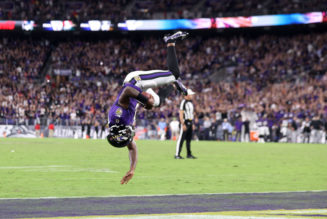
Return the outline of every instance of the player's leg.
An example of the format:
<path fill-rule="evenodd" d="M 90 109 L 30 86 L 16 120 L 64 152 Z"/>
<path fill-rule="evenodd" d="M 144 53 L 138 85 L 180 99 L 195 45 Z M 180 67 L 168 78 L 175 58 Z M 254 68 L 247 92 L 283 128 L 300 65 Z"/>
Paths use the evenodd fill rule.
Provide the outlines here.
<path fill-rule="evenodd" d="M 180 71 L 178 62 L 175 47 L 175 43 L 168 43 L 167 46 L 167 66 L 169 70 L 170 71 L 171 71 L 173 75 L 174 75 L 176 79 L 180 78 Z"/>
<path fill-rule="evenodd" d="M 123 84 L 130 83 L 138 87 L 143 91 L 150 88 L 154 88 L 173 83 L 175 80 L 176 82 L 175 76 L 168 70 L 151 70 L 147 71 L 138 71 L 130 72 L 126 77 Z"/>
<path fill-rule="evenodd" d="M 173 34 L 165 36 L 164 40 L 167 45 L 167 61 L 168 71 L 157 70 L 149 71 L 135 71 L 128 74 L 125 79 L 124 83 L 130 82 L 139 85 L 143 85 L 142 89 L 153 88 L 162 85 L 171 83 L 177 80 L 180 76 L 180 72 L 177 59 L 175 48 L 175 42 L 178 40 L 182 40 L 189 34 L 185 32 L 179 31 Z M 145 82 L 151 80 L 153 80 L 146 85 L 145 86 Z M 163 80 L 159 79 L 163 77 L 170 77 Z M 175 76 L 173 78 L 169 76 Z"/>
<path fill-rule="evenodd" d="M 175 48 L 175 42 L 178 40 L 182 40 L 189 34 L 184 32 L 179 31 L 171 35 L 164 37 L 164 40 L 167 44 L 167 61 L 168 71 L 161 70 L 143 71 L 135 71 L 128 74 L 125 79 L 123 83 L 131 83 L 138 87 L 139 87 L 143 90 L 150 88 L 160 87 L 161 86 L 174 83 L 177 88 L 185 95 L 187 95 L 187 90 L 181 82 L 177 80 L 180 76 L 180 72 L 177 59 Z"/>
<path fill-rule="evenodd" d="M 167 63 L 168 71 L 157 70 L 149 71 L 138 72 L 139 74 L 135 78 L 136 74 L 138 73 L 134 73 L 135 75 L 133 78 L 140 80 L 136 82 L 136 86 L 139 86 L 138 85 L 143 89 L 158 87 L 169 84 L 174 83 L 177 89 L 181 91 L 184 95 L 187 95 L 187 88 L 178 80 L 180 77 L 180 72 L 178 64 L 178 62 L 175 49 L 175 43 L 167 43 Z"/>
<path fill-rule="evenodd" d="M 194 159 L 196 158 L 192 155 L 191 148 L 192 132 L 193 132 L 192 128 L 192 124 L 191 124 L 187 126 L 186 137 L 186 142 L 187 154 L 187 158 L 191 158 Z"/>
<path fill-rule="evenodd" d="M 180 156 L 180 155 L 182 148 L 186 135 L 186 131 L 184 131 L 182 126 L 181 125 L 180 134 L 176 144 L 176 150 L 175 159 L 182 159 L 184 158 Z"/>
<path fill-rule="evenodd" d="M 176 80 L 174 83 L 177 89 L 181 91 L 184 95 L 187 95 L 187 90 L 183 84 L 178 80 L 180 77 L 180 72 L 177 59 L 175 48 L 175 42 L 179 40 L 182 40 L 187 37 L 188 33 L 180 31 L 179 31 L 175 33 L 174 34 L 165 36 L 164 39 L 164 40 L 167 44 L 167 62 L 168 68 L 174 75 L 176 79 Z"/>
<path fill-rule="evenodd" d="M 180 77 L 180 71 L 176 54 L 175 47 L 175 43 L 168 43 L 167 46 L 167 63 L 169 71 L 171 71 L 173 75 L 174 75 L 176 79 L 174 82 L 174 83 L 176 87 L 183 95 L 187 95 L 187 89 L 182 83 L 179 79 Z"/>
<path fill-rule="evenodd" d="M 167 45 L 167 63 L 168 71 L 159 70 L 145 71 L 141 71 L 131 72 L 126 78 L 124 82 L 129 81 L 142 89 L 145 89 L 157 87 L 169 84 L 174 83 L 178 90 L 180 90 L 185 96 L 187 93 L 187 88 L 178 80 L 180 77 L 180 71 L 176 54 L 175 47 L 175 43 L 169 42 Z"/>

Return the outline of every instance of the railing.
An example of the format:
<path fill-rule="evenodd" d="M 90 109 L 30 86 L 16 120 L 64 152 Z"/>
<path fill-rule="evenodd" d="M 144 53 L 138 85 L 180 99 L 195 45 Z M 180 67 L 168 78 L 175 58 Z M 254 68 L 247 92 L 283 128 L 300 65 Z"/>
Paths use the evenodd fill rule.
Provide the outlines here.
<path fill-rule="evenodd" d="M 41 134 L 45 137 L 82 138 L 104 138 L 109 133 L 105 122 L 96 127 L 92 123 L 84 124 L 81 119 L 72 120 L 64 119 L 59 119 L 53 120 L 48 118 L 26 119 L 8 119 L 0 118 L 0 137 L 26 137 L 40 137 Z M 258 130 L 253 128 L 250 133 L 245 134 L 244 129 L 238 131 L 234 129 L 232 131 L 222 130 L 222 124 L 205 128 L 203 125 L 197 126 L 193 131 L 193 139 L 197 140 L 230 141 L 240 141 L 244 142 L 253 141 L 260 141 Z M 327 137 L 325 130 L 312 130 L 311 133 L 306 134 L 300 129 L 296 130 L 288 129 L 287 127 L 283 127 L 280 133 L 276 133 L 276 128 L 270 129 L 268 134 L 264 137 L 263 141 L 276 142 L 309 143 L 326 143 Z M 179 130 L 170 130 L 169 126 L 170 120 L 167 121 L 167 128 L 164 130 L 160 130 L 158 126 L 158 120 L 138 119 L 135 129 L 136 137 L 138 139 L 158 139 L 163 140 L 168 139 L 172 139 L 176 140 L 178 137 Z M 51 136 L 49 124 L 54 124 L 54 132 Z M 36 132 L 36 124 L 40 124 L 39 132 Z"/>

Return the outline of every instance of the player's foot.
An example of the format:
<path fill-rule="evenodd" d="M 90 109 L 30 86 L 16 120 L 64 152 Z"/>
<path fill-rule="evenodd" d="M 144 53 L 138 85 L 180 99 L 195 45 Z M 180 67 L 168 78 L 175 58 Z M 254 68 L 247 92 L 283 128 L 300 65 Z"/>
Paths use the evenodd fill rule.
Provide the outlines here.
<path fill-rule="evenodd" d="M 186 32 L 178 31 L 178 32 L 164 36 L 163 41 L 164 39 L 165 43 L 174 43 L 178 40 L 182 40 L 188 36 L 188 33 Z"/>
<path fill-rule="evenodd" d="M 187 158 L 190 159 L 196 159 L 198 158 L 192 155 L 188 155 Z"/>
<path fill-rule="evenodd" d="M 179 155 L 175 155 L 175 159 L 185 159 L 183 157 Z"/>
<path fill-rule="evenodd" d="M 180 80 L 176 80 L 174 83 L 176 87 L 184 96 L 188 95 L 188 91 L 187 93 L 188 90 L 182 83 Z"/>

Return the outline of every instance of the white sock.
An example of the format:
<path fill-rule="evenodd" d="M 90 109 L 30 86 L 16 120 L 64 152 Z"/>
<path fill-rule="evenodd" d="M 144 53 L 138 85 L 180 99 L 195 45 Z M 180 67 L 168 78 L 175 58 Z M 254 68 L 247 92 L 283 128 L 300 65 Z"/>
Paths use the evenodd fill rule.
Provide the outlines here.
<path fill-rule="evenodd" d="M 150 88 L 146 90 L 146 92 L 152 95 L 154 99 L 154 106 L 157 107 L 160 105 L 160 97 Z"/>

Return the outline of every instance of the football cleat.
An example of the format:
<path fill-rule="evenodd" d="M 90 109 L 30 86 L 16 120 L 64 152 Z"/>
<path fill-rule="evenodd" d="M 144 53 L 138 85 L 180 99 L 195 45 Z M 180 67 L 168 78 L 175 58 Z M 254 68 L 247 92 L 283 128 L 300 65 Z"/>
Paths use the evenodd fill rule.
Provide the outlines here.
<path fill-rule="evenodd" d="M 175 159 L 185 159 L 183 157 L 179 155 L 175 155 Z"/>
<path fill-rule="evenodd" d="M 188 33 L 186 32 L 179 31 L 173 34 L 164 36 L 163 41 L 164 39 L 165 43 L 174 43 L 178 40 L 182 40 L 188 36 Z"/>
<path fill-rule="evenodd" d="M 174 83 L 176 87 L 184 96 L 188 95 L 188 89 L 184 86 L 180 80 L 176 80 Z"/>
<path fill-rule="evenodd" d="M 192 155 L 188 155 L 187 158 L 190 159 L 198 159 L 196 157 Z"/>

